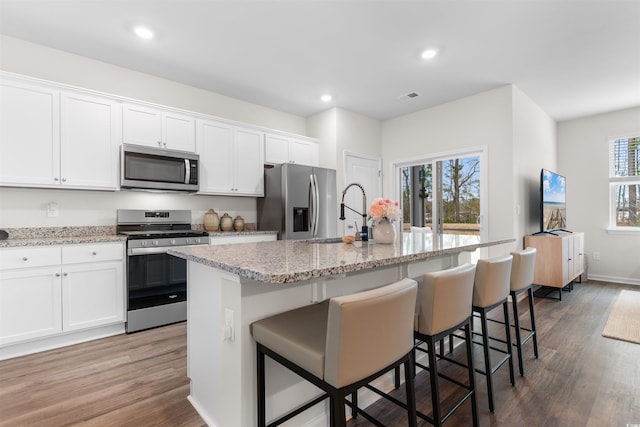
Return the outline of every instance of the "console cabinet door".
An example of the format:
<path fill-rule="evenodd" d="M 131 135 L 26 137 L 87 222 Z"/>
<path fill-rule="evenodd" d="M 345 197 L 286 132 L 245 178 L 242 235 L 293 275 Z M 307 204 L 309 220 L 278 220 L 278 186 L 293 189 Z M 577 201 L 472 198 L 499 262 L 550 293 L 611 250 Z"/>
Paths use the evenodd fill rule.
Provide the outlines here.
<path fill-rule="evenodd" d="M 121 108 L 120 104 L 107 98 L 97 97 L 72 93 L 62 93 L 61 100 L 61 185 L 79 188 L 118 189 L 118 147 L 119 125 L 121 121 Z"/>
<path fill-rule="evenodd" d="M 66 332 L 114 323 L 123 322 L 125 313 L 124 296 L 123 262 L 110 262 L 79 264 L 75 265 L 64 265 L 62 269 L 62 308 L 63 330 Z"/>
<path fill-rule="evenodd" d="M 62 332 L 61 297 L 61 282 L 60 267 L 56 266 L 0 272 L 0 345 L 8 344 L 52 335 Z"/>
<path fill-rule="evenodd" d="M 59 184 L 60 169 L 59 144 L 60 140 L 59 123 L 59 91 L 39 86 L 3 79 L 0 83 L 0 184 L 27 186 L 53 186 Z"/>
<path fill-rule="evenodd" d="M 289 162 L 289 139 L 281 136 L 267 134 L 265 137 L 265 163 L 274 164 L 281 164 Z"/>

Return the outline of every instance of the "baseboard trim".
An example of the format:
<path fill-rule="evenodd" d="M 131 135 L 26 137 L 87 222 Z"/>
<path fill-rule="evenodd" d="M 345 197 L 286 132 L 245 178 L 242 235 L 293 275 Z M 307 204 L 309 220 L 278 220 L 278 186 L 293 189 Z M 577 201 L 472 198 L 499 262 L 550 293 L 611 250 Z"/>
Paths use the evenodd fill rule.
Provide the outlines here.
<path fill-rule="evenodd" d="M 602 281 L 607 282 L 618 283 L 623 284 L 636 285 L 640 286 L 640 279 L 612 276 L 602 275 L 588 274 L 588 280 Z"/>

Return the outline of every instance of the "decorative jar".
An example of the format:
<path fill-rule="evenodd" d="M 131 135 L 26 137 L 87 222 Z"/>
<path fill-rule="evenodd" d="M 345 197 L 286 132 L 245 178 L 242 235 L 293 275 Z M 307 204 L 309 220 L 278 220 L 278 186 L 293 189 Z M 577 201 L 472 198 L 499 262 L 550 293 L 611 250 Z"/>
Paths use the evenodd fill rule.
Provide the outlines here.
<path fill-rule="evenodd" d="M 245 223 L 243 218 L 242 217 L 238 215 L 234 220 L 233 224 L 234 230 L 238 232 L 244 230 Z"/>
<path fill-rule="evenodd" d="M 375 243 L 382 244 L 394 244 L 396 237 L 396 231 L 394 225 L 386 219 L 383 218 L 376 223 L 372 230 L 373 236 Z"/>
<path fill-rule="evenodd" d="M 220 219 L 220 227 L 222 231 L 232 231 L 233 229 L 233 218 L 227 213 L 225 213 Z"/>
<path fill-rule="evenodd" d="M 209 209 L 204 215 L 204 227 L 206 231 L 218 231 L 219 227 L 220 221 L 218 214 L 213 209 Z"/>

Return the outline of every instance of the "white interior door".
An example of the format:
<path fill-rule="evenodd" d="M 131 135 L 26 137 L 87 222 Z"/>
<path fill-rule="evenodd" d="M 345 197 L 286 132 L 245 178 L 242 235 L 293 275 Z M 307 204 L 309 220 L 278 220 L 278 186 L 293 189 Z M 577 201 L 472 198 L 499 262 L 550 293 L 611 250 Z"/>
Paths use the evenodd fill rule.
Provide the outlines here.
<path fill-rule="evenodd" d="M 363 206 L 363 198 L 361 190 L 355 186 L 351 187 L 345 196 L 345 205 L 358 212 L 356 213 L 349 209 L 345 209 L 345 221 L 343 221 L 344 235 L 355 235 L 356 231 L 360 231 L 362 224 L 362 214 L 366 214 L 366 211 L 374 198 L 382 197 L 382 184 L 381 159 L 372 157 L 368 157 L 352 153 L 345 153 L 345 182 L 343 188 L 345 188 L 352 183 L 358 183 L 365 189 L 366 199 L 366 206 L 365 212 L 362 212 Z M 340 193 L 338 197 L 343 197 Z"/>

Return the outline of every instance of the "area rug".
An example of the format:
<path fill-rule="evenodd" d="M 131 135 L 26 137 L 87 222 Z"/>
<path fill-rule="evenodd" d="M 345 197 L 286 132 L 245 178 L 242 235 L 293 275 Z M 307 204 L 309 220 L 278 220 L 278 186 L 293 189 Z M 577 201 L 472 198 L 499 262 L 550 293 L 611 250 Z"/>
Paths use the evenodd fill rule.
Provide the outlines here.
<path fill-rule="evenodd" d="M 602 335 L 606 337 L 617 339 L 640 344 L 640 292 L 636 291 L 622 290 L 616 300 L 605 325 Z"/>

